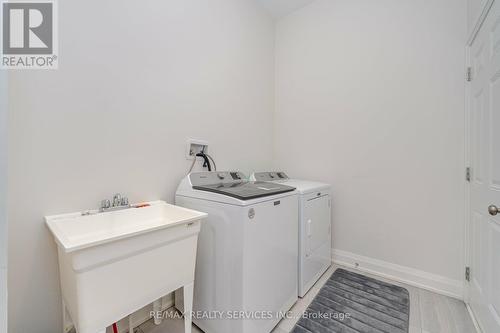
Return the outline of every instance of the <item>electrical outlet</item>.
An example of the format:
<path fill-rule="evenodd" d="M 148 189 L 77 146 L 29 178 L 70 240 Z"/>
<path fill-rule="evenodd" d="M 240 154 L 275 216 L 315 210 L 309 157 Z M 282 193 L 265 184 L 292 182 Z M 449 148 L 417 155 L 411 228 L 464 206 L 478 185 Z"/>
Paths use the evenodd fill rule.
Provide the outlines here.
<path fill-rule="evenodd" d="M 203 151 L 203 152 L 208 153 L 208 142 L 203 140 L 199 140 L 189 139 L 187 142 L 186 155 L 186 159 L 191 160 L 195 158 L 196 154 Z"/>

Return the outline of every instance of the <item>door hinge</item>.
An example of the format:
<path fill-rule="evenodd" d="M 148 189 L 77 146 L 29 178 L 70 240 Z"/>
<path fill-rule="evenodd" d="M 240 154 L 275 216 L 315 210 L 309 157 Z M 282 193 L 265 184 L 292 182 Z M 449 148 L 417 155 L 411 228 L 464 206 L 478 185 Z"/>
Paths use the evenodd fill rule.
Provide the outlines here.
<path fill-rule="evenodd" d="M 472 168 L 468 167 L 466 169 L 465 178 L 466 176 L 466 181 L 470 182 L 471 180 L 471 169 Z"/>
<path fill-rule="evenodd" d="M 470 267 L 466 267 L 465 270 L 465 277 L 466 281 L 470 282 Z"/>
<path fill-rule="evenodd" d="M 472 77 L 472 67 L 468 67 L 466 71 L 466 80 L 467 82 L 471 82 L 473 78 Z"/>

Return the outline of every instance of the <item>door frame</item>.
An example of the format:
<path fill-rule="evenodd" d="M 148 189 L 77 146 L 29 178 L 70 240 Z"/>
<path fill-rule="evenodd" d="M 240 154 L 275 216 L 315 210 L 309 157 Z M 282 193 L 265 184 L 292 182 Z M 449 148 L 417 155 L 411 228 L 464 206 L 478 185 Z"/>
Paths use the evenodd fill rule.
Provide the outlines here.
<path fill-rule="evenodd" d="M 471 316 L 475 326 L 478 332 L 482 332 L 470 306 L 470 284 L 465 278 L 465 267 L 471 267 L 472 262 L 471 235 L 470 196 L 470 182 L 465 181 L 465 196 L 464 200 L 465 204 L 465 240 L 464 238 L 465 248 L 464 276 L 463 281 L 464 289 L 464 301 Z M 477 18 L 473 28 L 469 33 L 465 48 L 465 64 L 464 73 L 467 73 L 468 68 L 472 67 L 471 48 L 476 38 L 486 19 L 489 12 L 495 1 L 496 0 L 487 0 L 484 5 L 479 16 Z M 465 160 L 464 171 L 471 166 L 471 109 L 470 105 L 471 97 L 471 84 L 465 79 L 465 120 Z"/>
<path fill-rule="evenodd" d="M 8 240 L 7 209 L 7 188 L 8 184 L 7 173 L 7 166 L 8 114 L 8 72 L 2 69 L 0 72 L 0 331 L 7 332 L 7 320 L 8 316 L 7 312 L 8 304 L 7 272 L 8 258 L 7 254 L 8 250 Z"/>

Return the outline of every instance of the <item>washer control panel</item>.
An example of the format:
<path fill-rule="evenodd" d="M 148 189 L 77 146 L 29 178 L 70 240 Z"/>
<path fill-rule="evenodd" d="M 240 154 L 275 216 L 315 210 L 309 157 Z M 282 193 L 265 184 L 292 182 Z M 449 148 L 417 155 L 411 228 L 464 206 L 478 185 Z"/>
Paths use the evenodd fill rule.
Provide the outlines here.
<path fill-rule="evenodd" d="M 236 171 L 223 171 L 221 172 L 217 171 L 215 172 L 199 172 L 191 173 L 189 176 L 192 186 L 200 186 L 218 184 L 223 184 L 240 183 L 246 181 L 247 177 L 243 173 Z"/>

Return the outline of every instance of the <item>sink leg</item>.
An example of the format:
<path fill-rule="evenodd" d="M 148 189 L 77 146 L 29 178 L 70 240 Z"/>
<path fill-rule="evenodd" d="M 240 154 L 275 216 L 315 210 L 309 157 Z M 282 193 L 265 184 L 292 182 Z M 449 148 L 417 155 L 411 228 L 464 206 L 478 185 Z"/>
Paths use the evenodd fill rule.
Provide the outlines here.
<path fill-rule="evenodd" d="M 160 313 L 161 311 L 161 299 L 158 299 L 153 302 L 154 321 L 155 325 L 160 325 L 162 321 L 162 318 Z"/>
<path fill-rule="evenodd" d="M 62 302 L 62 306 L 63 328 L 62 332 L 66 332 L 66 325 L 67 321 L 66 310 L 66 305 L 63 299 Z"/>
<path fill-rule="evenodd" d="M 129 327 L 129 333 L 134 333 L 134 328 L 132 319 L 132 315 L 129 315 L 128 319 Z"/>
<path fill-rule="evenodd" d="M 193 297 L 193 293 L 194 285 L 192 281 L 190 284 L 184 286 L 183 288 L 184 310 L 184 315 L 185 333 L 191 333 L 192 325 L 192 315 Z"/>

